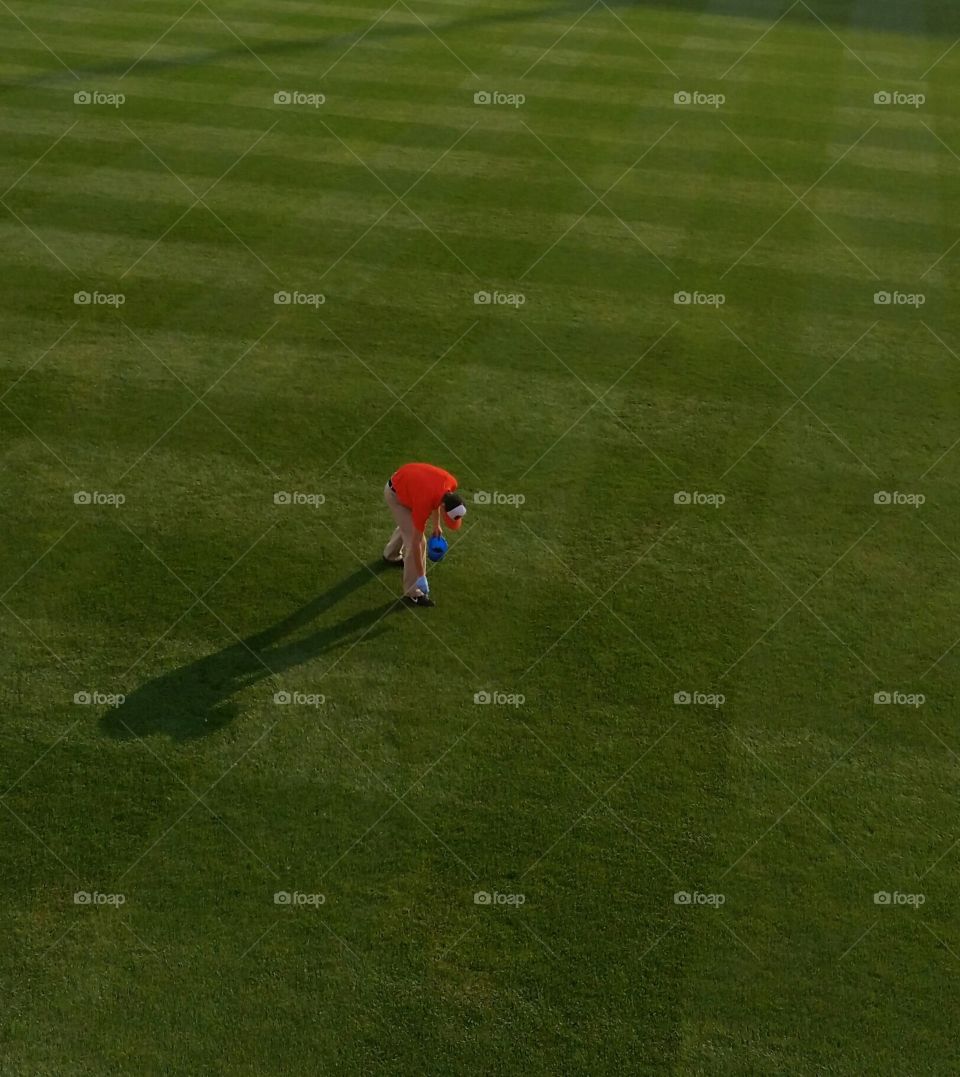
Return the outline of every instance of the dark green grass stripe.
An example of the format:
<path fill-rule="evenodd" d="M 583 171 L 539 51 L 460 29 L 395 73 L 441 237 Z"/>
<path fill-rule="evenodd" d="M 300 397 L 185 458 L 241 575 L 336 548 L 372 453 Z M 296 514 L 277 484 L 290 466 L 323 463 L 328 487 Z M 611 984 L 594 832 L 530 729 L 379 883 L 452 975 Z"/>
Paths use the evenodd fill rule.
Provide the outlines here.
<path fill-rule="evenodd" d="M 481 229 L 489 214 L 508 204 L 496 214 L 502 220 L 527 220 L 542 235 L 558 234 L 589 210 L 587 221 L 604 217 L 603 206 L 593 206 L 595 197 L 565 172 L 544 170 L 527 184 L 521 183 L 522 168 L 487 176 L 475 175 L 476 165 L 484 158 L 474 146 L 425 178 L 406 200 L 413 209 L 448 221 L 456 208 L 458 230 Z M 796 202 L 789 179 L 779 184 L 753 158 L 739 158 L 740 174 L 732 167 L 705 187 L 697 170 L 668 170 L 664 161 L 629 174 L 604 201 L 628 222 L 656 220 L 658 232 L 689 226 L 692 206 L 704 206 L 699 229 L 705 234 L 729 227 L 730 213 L 774 219 Z M 96 222 L 98 205 L 142 206 L 145 212 L 185 208 L 195 199 L 139 145 L 115 144 L 109 169 L 103 166 L 103 149 L 73 147 L 69 161 L 55 160 L 28 175 L 10 196 L 12 206 L 35 210 L 51 209 L 51 221 L 60 218 L 66 201 L 55 196 L 67 176 L 83 198 L 91 224 Z M 919 161 L 913 173 L 900 173 L 895 152 L 877 147 L 869 156 L 888 167 L 881 172 L 864 160 L 847 166 L 806 200 L 821 213 L 845 220 L 912 226 L 912 231 L 897 237 L 896 246 L 930 243 L 929 226 L 941 221 L 945 204 L 930 205 L 923 197 L 939 164 L 950 167 L 932 154 Z M 299 218 L 361 223 L 372 220 L 394 202 L 387 188 L 402 194 L 418 174 L 414 163 L 401 173 L 396 161 L 387 168 L 371 166 L 386 186 L 380 184 L 362 165 L 342 158 L 322 170 L 324 181 L 315 198 L 299 198 Z M 290 173 L 307 165 L 306 157 L 291 157 L 274 147 L 274 153 L 247 162 L 211 196 L 211 202 L 257 216 L 288 214 L 291 192 L 301 192 Z M 203 173 L 191 171 L 186 182 L 200 192 L 217 178 L 222 159 L 210 157 Z M 10 170 L 17 179 L 31 168 L 26 153 Z M 285 169 L 287 183 L 276 184 L 278 160 Z M 559 210 L 548 215 L 540 211 L 546 199 Z M 361 183 L 368 187 L 362 199 L 356 193 Z M 601 183 L 586 181 L 601 194 Z"/>
<path fill-rule="evenodd" d="M 338 147 L 321 125 L 351 131 L 347 143 L 365 159 L 371 159 L 371 146 L 384 149 L 397 142 L 446 149 L 473 124 L 478 125 L 461 148 L 467 153 L 479 149 L 494 159 L 518 157 L 517 172 L 537 155 L 563 169 L 523 126 L 524 122 L 574 168 L 582 158 L 596 168 L 596 156 L 585 157 L 583 146 L 561 129 L 559 112 L 539 106 L 509 117 L 494 117 L 470 107 L 430 109 L 411 123 L 397 115 L 357 116 L 351 108 L 340 111 L 335 104 L 301 116 L 266 104 L 259 110 L 226 106 L 211 113 L 209 106 L 184 106 L 177 124 L 166 121 L 170 105 L 161 99 L 130 103 L 121 109 L 92 113 L 57 98 L 50 110 L 35 101 L 27 112 L 7 112 L 18 122 L 7 122 L 12 152 L 23 143 L 23 156 L 39 155 L 74 122 L 79 123 L 62 150 L 75 146 L 82 155 L 82 138 L 124 143 L 130 138 L 119 124 L 124 121 L 161 153 L 173 142 L 182 147 L 185 133 L 219 143 L 235 132 L 249 133 L 250 143 L 276 122 L 274 137 L 258 151 L 258 157 L 296 138 L 308 149 L 305 159 Z M 751 168 L 762 169 L 735 137 L 782 172 L 781 161 L 810 164 L 802 152 L 807 140 L 824 136 L 822 123 L 778 125 L 776 137 L 751 114 L 742 110 L 703 114 L 682 113 L 671 107 L 624 113 L 604 108 L 598 112 L 597 144 L 624 164 L 609 166 L 609 184 L 675 123 L 677 132 L 664 138 L 647 162 L 647 167 L 669 160 L 683 167 L 700 167 L 699 146 L 730 150 L 726 167 L 748 177 Z M 902 157 L 889 157 L 906 172 L 914 170 L 917 152 L 932 158 L 947 152 L 921 124 L 926 119 L 948 143 L 957 137 L 949 118 L 924 114 L 891 114 L 852 109 L 843 114 L 843 125 L 832 132 L 836 158 L 877 124 L 848 162 L 855 167 L 861 155 L 880 145 Z M 632 124 L 643 121 L 644 134 L 627 144 L 613 135 L 617 124 L 630 117 Z M 235 138 L 238 155 L 250 144 Z M 688 145 L 694 132 L 697 144 Z"/>
<path fill-rule="evenodd" d="M 881 277 L 919 277 L 947 253 L 948 244 L 931 225 L 885 225 L 874 217 L 851 217 L 817 201 L 817 211 L 839 238 L 799 207 L 757 243 L 791 204 L 763 209 L 747 206 L 731 216 L 732 205 L 717 202 L 709 206 L 713 221 L 726 212 L 725 228 L 705 231 L 650 226 L 649 219 L 658 208 L 682 221 L 683 212 L 676 202 L 651 202 L 640 219 L 621 206 L 625 227 L 598 209 L 577 223 L 577 214 L 543 221 L 547 241 L 506 239 L 512 217 L 493 235 L 467 230 L 472 222 L 456 212 L 455 204 L 414 206 L 435 235 L 399 206 L 374 225 L 389 205 L 388 200 L 319 209 L 298 216 L 296 226 L 282 212 L 255 213 L 232 202 L 212 201 L 219 220 L 200 207 L 191 210 L 155 248 L 154 244 L 189 207 L 189 202 L 126 203 L 119 199 L 88 200 L 83 230 L 76 227 L 75 206 L 35 195 L 15 198 L 14 209 L 69 264 L 115 276 L 136 267 L 132 275 L 157 272 L 149 264 L 157 258 L 200 281 L 223 269 L 220 261 L 243 246 L 228 233 L 223 221 L 266 262 L 266 269 L 249 253 L 251 269 L 273 281 L 270 272 L 306 274 L 318 281 L 332 270 L 334 280 L 342 278 L 350 264 L 369 259 L 383 236 L 408 236 L 430 254 L 431 264 L 464 286 L 488 277 L 521 285 L 523 272 L 534 266 L 524 285 L 531 288 L 550 281 L 576 284 L 570 257 L 583 251 L 629 270 L 644 267 L 643 285 L 621 276 L 615 291 L 644 290 L 654 301 L 656 289 L 682 284 L 687 276 L 719 286 L 724 272 L 734 269 L 727 287 L 735 295 L 740 266 L 761 263 L 775 266 L 782 282 L 810 280 L 818 259 L 825 259 L 831 275 L 873 282 L 857 255 Z M 52 256 L 11 217 L 4 228 L 18 248 L 39 266 Z M 205 248 L 204 267 L 198 276 L 183 259 Z M 648 251 L 658 252 L 677 276 L 671 277 Z M 683 236 L 695 237 L 695 244 L 683 252 Z M 81 245 L 85 235 L 98 240 L 93 248 Z M 106 264 L 91 257 L 93 252 L 110 257 Z M 883 232 L 898 245 L 880 243 Z M 645 241 L 645 248 L 626 228 Z"/>
<path fill-rule="evenodd" d="M 331 161 L 323 166 L 275 146 L 268 156 L 265 139 L 262 157 L 257 150 L 210 197 L 211 205 L 232 206 L 246 214 L 261 207 L 256 216 L 282 216 L 294 198 L 305 219 L 323 218 L 355 223 L 373 219 L 394 202 L 390 190 L 401 194 L 430 167 L 419 163 L 385 162 L 371 155 L 365 158 L 382 183 L 355 161 L 331 151 Z M 510 198 L 498 219 L 527 219 L 543 235 L 559 234 L 583 212 L 602 218 L 603 206 L 591 207 L 595 197 L 559 166 L 542 165 L 537 176 L 523 184 L 522 169 L 476 175 L 483 156 L 474 147 L 445 161 L 408 196 L 409 206 L 428 217 L 467 230 Z M 704 205 L 701 228 L 706 232 L 729 227 L 728 213 L 773 221 L 796 201 L 790 189 L 803 192 L 791 170 L 782 168 L 783 185 L 768 175 L 758 161 L 735 152 L 729 170 L 706 185 L 695 169 L 675 170 L 668 159 L 629 174 L 605 200 L 626 221 L 657 220 L 657 232 L 688 226 L 693 206 Z M 113 143 L 109 155 L 90 146 L 72 147 L 68 159 L 56 152 L 28 176 L 29 150 L 6 170 L 10 183 L 23 179 L 9 197 L 13 208 L 40 211 L 48 207 L 55 222 L 70 205 L 55 193 L 66 178 L 75 183 L 94 222 L 97 208 L 113 201 L 147 213 L 186 208 L 194 199 L 139 143 Z M 932 174 L 950 167 L 931 153 L 922 160 L 929 174 L 903 173 L 898 167 L 900 153 L 874 147 L 869 160 L 846 163 L 807 199 L 819 212 L 847 220 L 917 226 L 915 242 L 908 234 L 897 238 L 910 247 L 927 241 L 925 230 L 943 210 L 923 201 Z M 226 155 L 212 156 L 184 171 L 183 151 L 160 148 L 161 157 L 199 194 L 227 170 Z M 295 178 L 306 170 L 317 177 L 317 198 L 305 197 Z M 585 183 L 602 194 L 603 178 L 587 175 Z M 549 215 L 539 211 L 546 197 L 557 210 Z M 944 205 L 953 204 L 951 188 L 944 188 Z M 457 206 L 470 207 L 451 221 Z M 284 168 L 285 183 L 275 169 Z M 742 182 L 744 197 L 735 196 Z"/>
<path fill-rule="evenodd" d="M 877 164 L 885 165 L 885 174 L 896 181 L 878 206 L 876 196 L 866 203 L 849 207 L 856 217 L 873 214 L 876 206 L 888 215 L 896 202 L 901 203 L 909 215 L 905 219 L 916 219 L 923 206 L 918 197 L 925 191 L 927 179 L 919 173 L 918 164 L 930 169 L 941 159 L 930 135 L 913 132 L 906 137 L 925 151 L 922 159 L 890 146 L 889 131 L 877 132 L 841 166 L 831 182 L 842 179 L 845 190 L 877 191 Z M 461 173 L 458 181 L 481 206 L 503 198 L 505 181 L 511 194 L 511 205 L 536 204 L 542 197 L 542 184 L 559 194 L 569 192 L 572 209 L 581 202 L 589 206 L 590 196 L 565 170 L 544 151 L 545 163 L 531 182 L 522 185 L 511 180 L 511 172 L 518 178 L 530 170 L 525 161 L 503 160 L 514 166 L 492 180 L 475 174 L 476 164 L 490 147 L 508 148 L 490 133 L 473 133 L 439 166 L 445 190 L 451 190 L 451 174 Z M 644 199 L 657 199 L 653 204 L 674 200 L 681 187 L 676 181 L 684 174 L 691 175 L 715 158 L 708 152 L 693 160 L 668 138 L 652 155 L 654 161 L 626 176 L 609 197 L 612 204 L 641 185 Z M 709 193 L 689 188 L 689 195 L 731 191 L 745 180 L 750 181 L 749 194 L 762 210 L 790 204 L 791 194 L 764 171 L 763 165 L 730 137 L 723 148 L 723 179 L 712 181 Z M 34 183 L 46 176 L 71 174 L 82 163 L 88 167 L 103 160 L 104 143 L 89 144 L 71 133 L 25 182 L 15 197 L 24 198 Z M 137 166 L 157 177 L 156 184 L 173 188 L 177 183 L 133 137 L 107 141 L 113 165 Z M 244 179 L 259 177 L 275 182 L 278 150 L 298 147 L 302 142 L 287 135 L 271 135 L 239 169 Z M 399 168 L 395 162 L 385 167 L 380 158 L 389 147 L 385 144 L 373 152 L 361 143 L 365 161 L 395 190 L 404 190 L 437 159 L 423 156 L 425 163 Z M 338 161 L 342 190 L 354 190 L 360 178 L 374 194 L 382 189 L 375 179 L 336 142 L 324 133 L 323 150 Z M 8 175 L 15 180 L 28 170 L 35 151 L 51 148 L 42 138 L 20 142 L 20 152 Z M 175 170 L 182 167 L 183 147 L 173 149 L 146 129 L 152 143 Z M 292 170 L 309 162 L 306 154 L 289 157 L 285 152 L 282 159 L 293 167 L 282 169 L 292 189 L 299 180 Z M 223 157 L 210 155 L 202 175 L 211 181 L 223 173 Z M 541 149 L 529 136 L 516 134 L 507 145 L 524 148 L 531 156 Z M 793 167 L 777 157 L 774 164 L 786 183 L 796 182 Z M 133 182 L 132 172 L 110 175 L 108 182 L 122 187 Z M 439 175 L 428 177 L 422 187 L 427 192 L 441 180 Z M 197 156 L 192 156 L 189 178 L 195 182 Z M 665 165 L 685 165 L 682 172 L 665 172 Z M 829 192 L 829 184 L 814 197 L 821 203 Z M 586 183 L 600 185 L 592 170 L 586 175 Z M 831 150 L 824 150 L 823 160 L 829 167 Z M 832 196 L 839 203 L 845 192 L 836 191 Z M 760 146 L 761 157 L 771 147 Z M 903 171 L 912 161 L 913 173 Z M 323 176 L 337 177 L 327 169 Z M 814 175 L 808 161 L 805 170 Z M 670 200 L 662 192 L 671 190 Z"/>
<path fill-rule="evenodd" d="M 815 20 L 808 16 L 806 20 L 807 25 L 792 27 L 783 31 L 783 36 L 794 42 L 798 37 L 802 37 L 823 48 L 826 32 Z M 602 13 L 589 20 L 588 26 L 596 27 L 608 41 L 631 41 L 627 33 L 606 13 Z M 425 32 L 418 25 L 408 26 L 383 24 L 382 30 L 385 34 L 408 31 Z M 722 31 L 727 28 L 740 26 L 735 20 L 723 19 L 716 19 L 711 25 L 716 30 Z M 565 53 L 560 47 L 544 60 L 544 65 L 561 57 Z M 269 51 L 270 43 L 260 41 L 260 33 L 254 33 L 253 40 L 265 51 Z M 242 31 L 250 32 L 260 28 L 258 24 L 238 24 Z M 656 44 L 663 48 L 665 44 L 654 39 Z M 302 26 L 302 19 L 297 19 L 298 25 Z M 543 53 L 543 46 L 535 56 Z M 319 26 L 329 26 L 329 21 Z M 643 27 L 648 33 L 650 28 Z M 738 52 L 742 53 L 742 46 Z M 747 43 L 752 43 L 752 38 Z"/>

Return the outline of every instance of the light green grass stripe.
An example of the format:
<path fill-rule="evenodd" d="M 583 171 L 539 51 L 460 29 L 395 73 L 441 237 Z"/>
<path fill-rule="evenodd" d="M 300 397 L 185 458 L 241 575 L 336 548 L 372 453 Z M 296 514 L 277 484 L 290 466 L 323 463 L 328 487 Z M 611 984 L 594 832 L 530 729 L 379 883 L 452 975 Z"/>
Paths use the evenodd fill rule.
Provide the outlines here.
<path fill-rule="evenodd" d="M 733 133 L 712 120 L 687 120 L 668 135 L 669 123 L 649 137 L 651 147 L 659 134 L 665 136 L 650 156 L 617 187 L 628 192 L 636 183 L 666 184 L 665 191 L 683 174 L 697 174 L 721 152 L 728 168 L 710 187 L 746 183 L 749 198 L 763 200 L 767 188 L 775 204 L 779 185 L 763 166 L 765 160 L 791 185 L 808 184 L 851 148 L 858 135 L 867 136 L 832 175 L 827 189 L 841 177 L 850 191 L 863 187 L 876 191 L 878 174 L 885 185 L 906 195 L 923 193 L 921 174 L 930 174 L 950 163 L 950 153 L 922 125 L 888 128 L 886 120 L 867 135 L 867 126 L 845 144 L 838 138 L 825 148 L 820 173 L 811 164 L 800 143 L 747 132 L 746 137 L 733 124 Z M 30 176 L 38 180 L 52 171 L 60 172 L 79 139 L 81 157 L 89 157 L 92 144 L 128 155 L 140 154 L 136 133 L 175 168 L 182 168 L 185 129 L 206 148 L 220 144 L 236 158 L 271 127 L 225 128 L 210 125 L 144 122 L 128 112 L 123 114 L 136 134 L 130 134 L 119 125 L 120 116 L 94 117 L 86 113 L 79 121 L 71 119 L 65 126 L 50 116 L 32 132 L 29 147 L 18 152 L 16 141 L 9 142 L 10 182 L 17 178 L 74 123 L 79 124 Z M 582 146 L 531 124 L 532 132 L 523 127 L 494 131 L 479 125 L 440 164 L 435 177 L 484 175 L 478 186 L 481 190 L 493 167 L 497 180 L 521 182 L 525 176 L 578 193 L 580 186 L 550 154 L 551 149 L 580 172 L 586 182 L 602 191 L 621 175 L 636 158 L 621 157 L 620 163 L 600 161 L 604 173 L 597 175 L 597 161 L 581 162 Z M 421 125 L 415 133 L 428 134 L 430 146 L 402 149 L 392 140 L 351 133 L 344 139 L 350 148 L 390 181 L 416 180 L 469 126 Z M 323 128 L 308 136 L 289 121 L 278 123 L 240 168 L 260 172 L 274 158 L 298 162 L 308 171 L 337 161 L 340 172 L 363 174 L 366 170 Z M 208 161 L 202 173 L 212 179 L 221 174 L 225 158 Z M 144 151 L 144 172 L 162 173 L 164 168 Z M 325 115 L 332 131 L 344 130 L 345 117 Z M 22 132 L 32 113 L 24 113 L 23 120 L 7 128 L 13 135 Z M 939 132 L 949 146 L 954 132 Z M 605 142 L 613 150 L 618 145 L 612 135 Z M 798 178 L 794 170 L 800 166 L 805 174 Z M 549 148 L 537 142 L 538 134 Z"/>
<path fill-rule="evenodd" d="M 679 127 L 635 170 L 623 178 L 607 199 L 622 212 L 645 214 L 646 198 L 662 204 L 677 203 L 679 215 L 692 199 L 719 206 L 734 202 L 755 207 L 758 212 L 788 207 L 794 197 L 725 130 L 699 130 L 695 156 Z M 529 153 L 490 156 L 490 130 L 478 130 L 461 142 L 424 181 L 421 196 L 435 200 L 440 186 L 440 206 L 457 199 L 468 223 L 485 210 L 508 203 L 505 214 L 529 214 L 553 228 L 565 215 L 540 213 L 542 192 L 568 195 L 569 204 L 587 209 L 594 199 L 560 164 L 548 157 L 532 134 L 510 131 L 511 145 L 522 139 Z M 890 132 L 879 127 L 810 199 L 818 206 L 856 219 L 940 223 L 943 207 L 924 198 L 930 177 L 949 164 L 949 154 L 927 130 L 904 132 L 914 144 L 909 150 L 886 147 Z M 82 122 L 51 155 L 23 179 L 22 194 L 55 193 L 67 173 L 80 194 L 116 193 L 128 201 L 166 201 L 182 191 L 177 181 L 124 130 L 111 121 Z M 288 197 L 290 184 L 265 184 L 267 166 L 280 159 L 285 169 L 298 165 L 308 177 L 335 166 L 304 208 L 307 214 L 360 206 L 353 181 L 367 177 L 370 196 L 391 197 L 324 129 L 319 143 L 280 127 L 271 131 L 247 162 L 225 181 L 222 194 L 232 203 L 253 207 L 262 197 Z M 356 151 L 400 193 L 437 160 L 420 148 L 363 142 Z M 169 127 L 157 135 L 153 124 L 144 127 L 148 145 L 180 167 L 180 147 L 172 155 L 167 140 L 182 129 Z M 14 142 L 7 142 L 11 181 L 29 170 L 42 140 L 17 154 Z M 725 151 L 726 169 L 704 189 L 700 176 L 717 151 Z M 223 173 L 222 160 L 208 160 L 202 170 L 192 167 L 188 177 L 213 180 Z M 803 190 L 778 151 L 775 166 L 788 186 Z M 108 153 L 140 159 L 137 168 L 101 164 Z M 214 129 L 192 124 L 193 137 L 209 145 Z M 608 184 L 591 170 L 584 180 L 601 194 Z M 251 183 L 250 171 L 262 179 Z M 668 161 L 685 167 L 663 167 Z"/>

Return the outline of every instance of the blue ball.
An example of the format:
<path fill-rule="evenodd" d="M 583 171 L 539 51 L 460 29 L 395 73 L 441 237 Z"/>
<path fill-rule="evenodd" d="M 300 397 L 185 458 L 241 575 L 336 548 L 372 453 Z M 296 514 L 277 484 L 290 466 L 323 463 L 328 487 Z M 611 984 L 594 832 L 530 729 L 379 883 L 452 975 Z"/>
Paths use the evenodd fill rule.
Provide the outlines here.
<path fill-rule="evenodd" d="M 448 544 L 446 540 L 443 536 L 436 536 L 430 538 L 427 545 L 427 551 L 429 560 L 434 563 L 441 561 L 448 549 Z"/>

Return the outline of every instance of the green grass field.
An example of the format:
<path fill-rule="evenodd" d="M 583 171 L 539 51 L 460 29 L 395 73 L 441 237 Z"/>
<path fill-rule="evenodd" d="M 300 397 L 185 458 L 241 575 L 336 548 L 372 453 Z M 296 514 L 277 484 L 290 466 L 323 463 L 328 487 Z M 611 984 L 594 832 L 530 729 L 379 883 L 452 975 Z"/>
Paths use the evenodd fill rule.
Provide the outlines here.
<path fill-rule="evenodd" d="M 724 0 L 558 4 L 423 0 L 320 5 L 298 0 L 138 0 L 112 7 L 15 0 L 0 4 L 0 280 L 3 712 L 0 776 L 0 1074 L 952 1074 L 960 1065 L 953 1015 L 960 1004 L 960 923 L 956 914 L 960 551 L 960 321 L 956 284 L 960 253 L 960 10 L 949 0 Z M 400 576 L 379 563 L 391 524 L 381 492 L 391 471 L 409 459 L 429 459 L 457 474 L 471 510 L 446 562 L 431 570 L 435 610 L 399 608 Z"/>

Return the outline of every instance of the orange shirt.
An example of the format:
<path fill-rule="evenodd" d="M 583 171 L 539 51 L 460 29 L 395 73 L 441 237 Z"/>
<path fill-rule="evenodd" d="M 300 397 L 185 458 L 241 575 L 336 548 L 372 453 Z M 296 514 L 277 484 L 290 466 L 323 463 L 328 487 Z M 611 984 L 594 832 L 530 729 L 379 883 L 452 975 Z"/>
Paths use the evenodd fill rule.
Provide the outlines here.
<path fill-rule="evenodd" d="M 443 469 L 426 463 L 408 463 L 399 468 L 391 478 L 394 490 L 401 504 L 411 509 L 414 525 L 422 533 L 429 517 L 440 505 L 445 493 L 454 491 L 458 485 L 456 477 Z"/>

